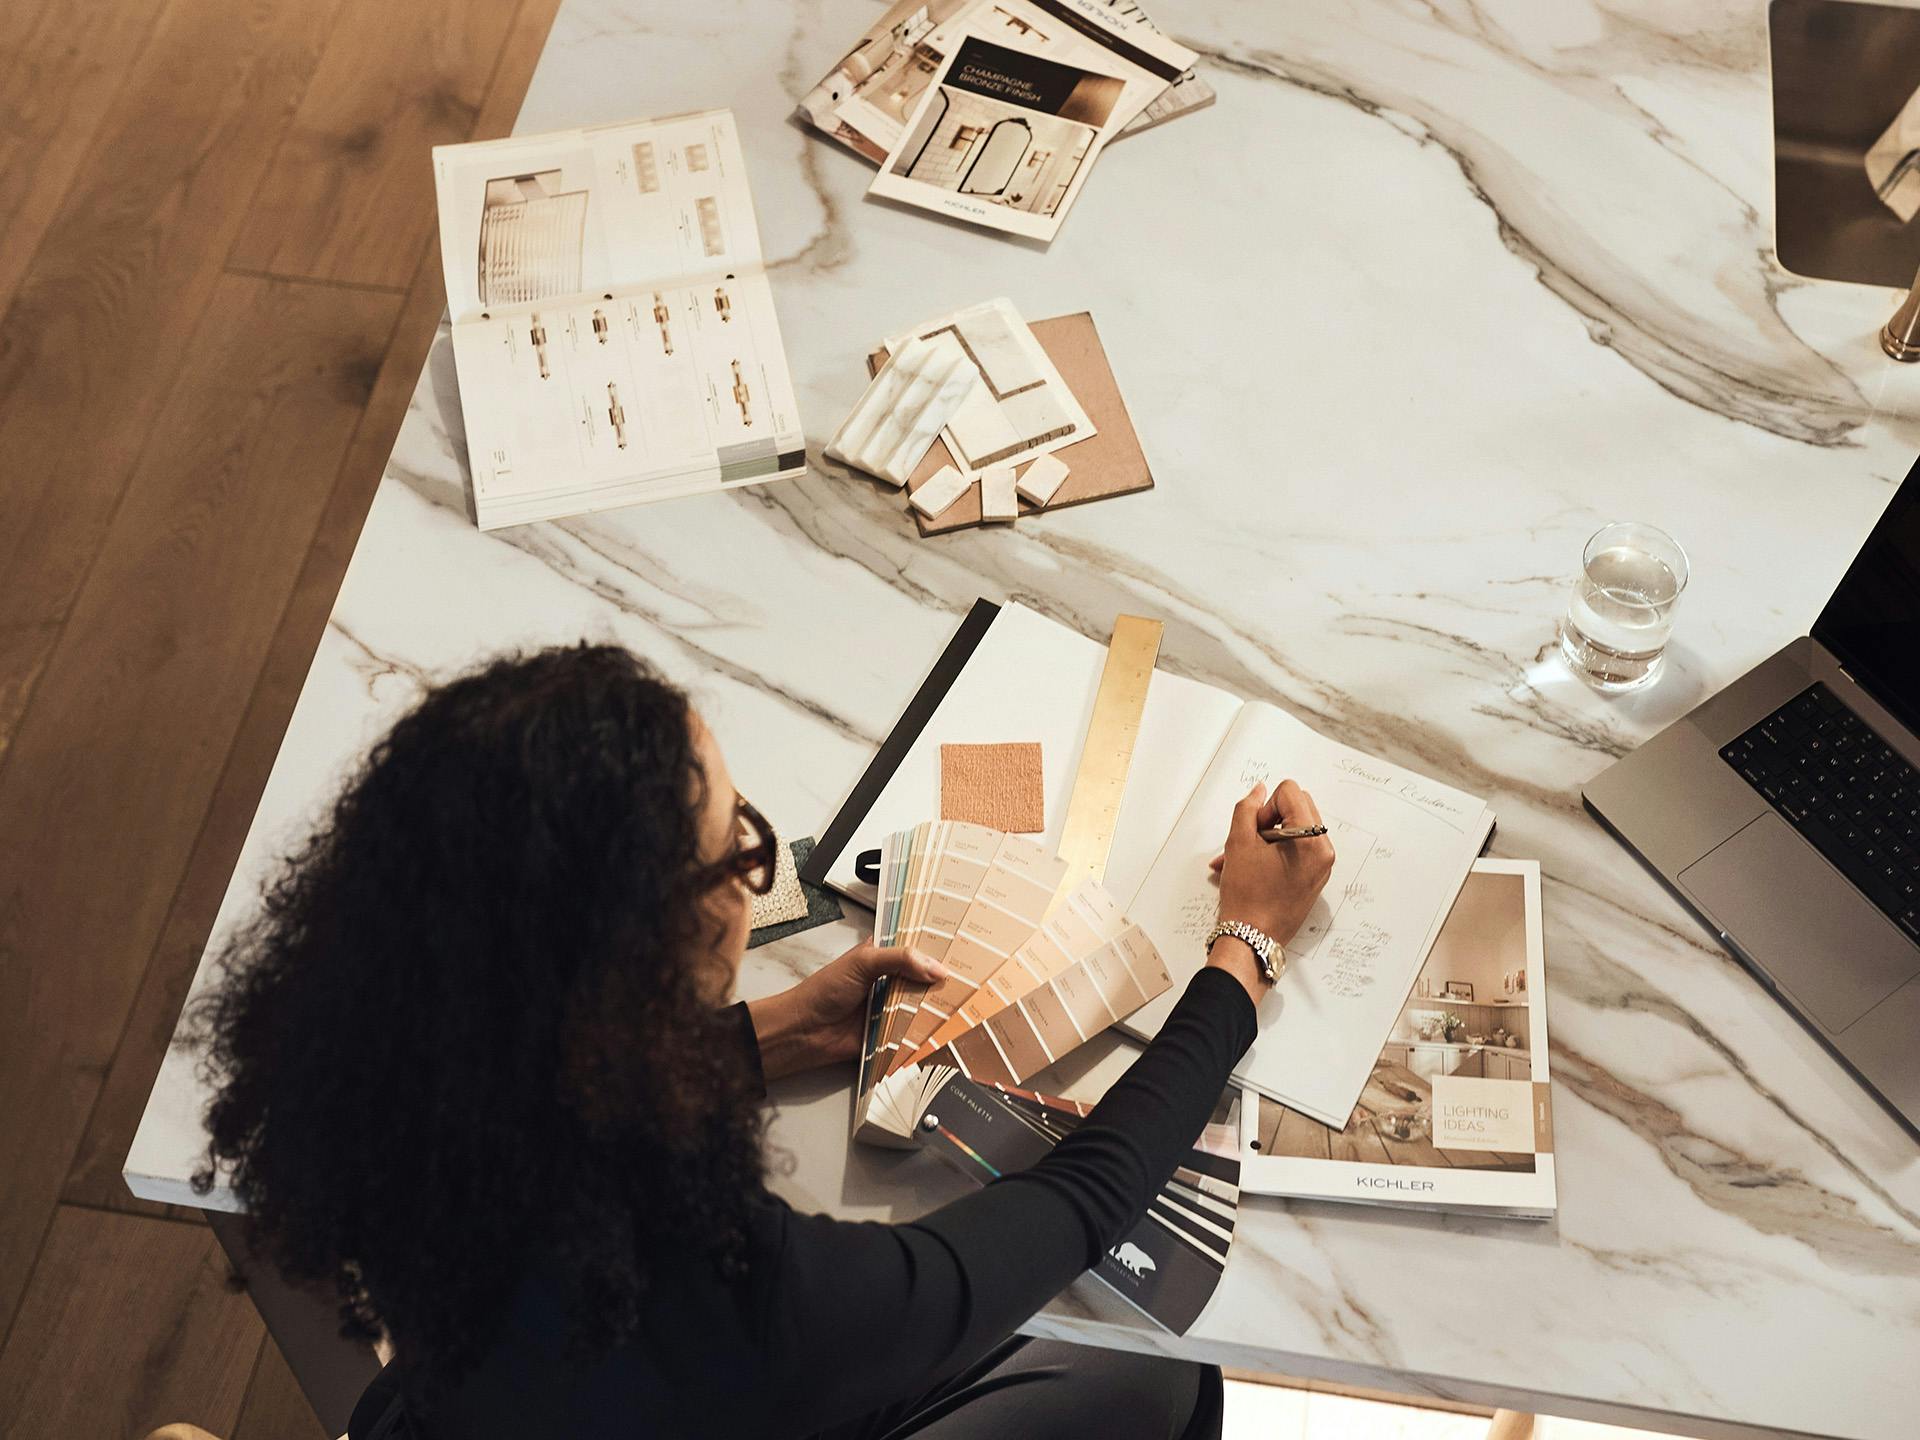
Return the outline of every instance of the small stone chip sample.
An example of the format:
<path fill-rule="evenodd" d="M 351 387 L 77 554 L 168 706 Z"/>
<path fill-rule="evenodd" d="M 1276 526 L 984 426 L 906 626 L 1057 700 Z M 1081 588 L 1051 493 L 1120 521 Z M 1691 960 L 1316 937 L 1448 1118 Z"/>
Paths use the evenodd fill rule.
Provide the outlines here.
<path fill-rule="evenodd" d="M 982 517 L 984 521 L 1009 523 L 1017 520 L 1019 505 L 1016 489 L 1016 479 L 1013 466 L 991 466 L 981 473 Z"/>
<path fill-rule="evenodd" d="M 1035 505 L 1043 507 L 1051 501 L 1070 472 L 1070 468 L 1052 452 L 1036 457 L 1020 474 L 1017 483 L 1018 493 Z"/>
<path fill-rule="evenodd" d="M 910 503 L 923 514 L 932 518 L 945 511 L 965 495 L 973 483 L 971 478 L 948 464 L 910 492 Z"/>
<path fill-rule="evenodd" d="M 1011 833 L 1036 834 L 1045 830 L 1043 776 L 1041 746 L 1037 741 L 987 744 L 942 744 L 941 749 L 941 779 L 940 818 L 970 822 Z"/>

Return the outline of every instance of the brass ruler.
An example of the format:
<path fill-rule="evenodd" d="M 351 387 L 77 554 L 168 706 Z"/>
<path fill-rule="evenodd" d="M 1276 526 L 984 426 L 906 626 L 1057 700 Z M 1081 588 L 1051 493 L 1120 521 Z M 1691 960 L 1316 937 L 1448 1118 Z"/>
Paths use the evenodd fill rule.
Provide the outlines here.
<path fill-rule="evenodd" d="M 1162 622 L 1124 614 L 1116 618 L 1063 827 L 1058 854 L 1069 865 L 1054 899 L 1055 908 L 1082 880 L 1102 881 L 1118 820 L 1135 745 L 1164 628 Z"/>

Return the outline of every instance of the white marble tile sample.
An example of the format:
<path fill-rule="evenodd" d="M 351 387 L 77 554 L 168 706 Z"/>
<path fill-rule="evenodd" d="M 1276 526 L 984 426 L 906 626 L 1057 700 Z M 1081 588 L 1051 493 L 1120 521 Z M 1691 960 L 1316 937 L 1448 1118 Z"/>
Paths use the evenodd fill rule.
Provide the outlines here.
<path fill-rule="evenodd" d="M 1007 456 L 1016 454 L 1027 448 L 1028 440 L 1013 424 L 1002 402 L 997 401 L 989 384 L 976 385 L 950 419 L 946 428 L 948 447 L 957 461 L 976 471 Z"/>
<path fill-rule="evenodd" d="M 1010 299 L 998 298 L 958 309 L 887 338 L 889 352 L 914 337 L 925 339 L 948 333 L 958 339 L 981 373 L 983 389 L 968 400 L 947 427 L 946 441 L 957 462 L 974 471 L 1003 461 L 1016 464 L 1044 451 L 1091 437 L 1096 427 Z"/>
<path fill-rule="evenodd" d="M 904 485 L 942 430 L 970 397 L 983 388 L 978 371 L 951 333 L 908 342 L 881 368 L 826 448 L 827 456 L 898 486 Z"/>
<path fill-rule="evenodd" d="M 946 465 L 910 493 L 910 503 L 923 514 L 932 518 L 943 512 L 965 495 L 974 483 L 973 477 L 960 471 L 951 465 Z"/>
<path fill-rule="evenodd" d="M 1046 383 L 1048 377 L 1043 362 L 1032 353 L 1035 342 L 1029 329 L 1009 300 L 996 299 L 957 313 L 951 321 L 982 374 L 996 394 L 1004 395 Z"/>
<path fill-rule="evenodd" d="M 1019 510 L 1015 469 L 1009 465 L 995 465 L 981 471 L 982 515 L 984 521 L 1010 523 L 1017 519 Z"/>
<path fill-rule="evenodd" d="M 1019 472 L 1016 483 L 1018 494 L 1039 507 L 1048 505 L 1070 473 L 1070 467 L 1053 452 L 1038 457 Z"/>

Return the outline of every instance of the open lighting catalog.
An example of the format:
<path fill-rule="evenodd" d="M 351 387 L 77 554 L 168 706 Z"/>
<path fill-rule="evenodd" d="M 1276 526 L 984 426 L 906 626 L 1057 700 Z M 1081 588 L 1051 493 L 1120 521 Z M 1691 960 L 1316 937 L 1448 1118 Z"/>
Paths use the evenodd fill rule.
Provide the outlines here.
<path fill-rule="evenodd" d="M 471 469 L 473 518 L 483 530 L 796 475 L 805 471 L 804 445 L 733 114 L 714 110 L 648 121 L 434 149 L 443 263 Z"/>

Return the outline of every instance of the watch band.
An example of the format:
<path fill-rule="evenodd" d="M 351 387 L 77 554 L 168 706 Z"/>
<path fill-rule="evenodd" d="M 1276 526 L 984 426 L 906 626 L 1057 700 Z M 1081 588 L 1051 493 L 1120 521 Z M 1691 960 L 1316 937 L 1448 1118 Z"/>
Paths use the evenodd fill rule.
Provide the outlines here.
<path fill-rule="evenodd" d="M 1221 921 L 1208 933 L 1204 948 L 1209 954 L 1214 943 L 1223 936 L 1230 936 L 1244 942 L 1254 954 L 1264 982 L 1270 986 L 1276 985 L 1286 962 L 1284 950 L 1273 939 L 1254 927 L 1239 921 Z"/>

